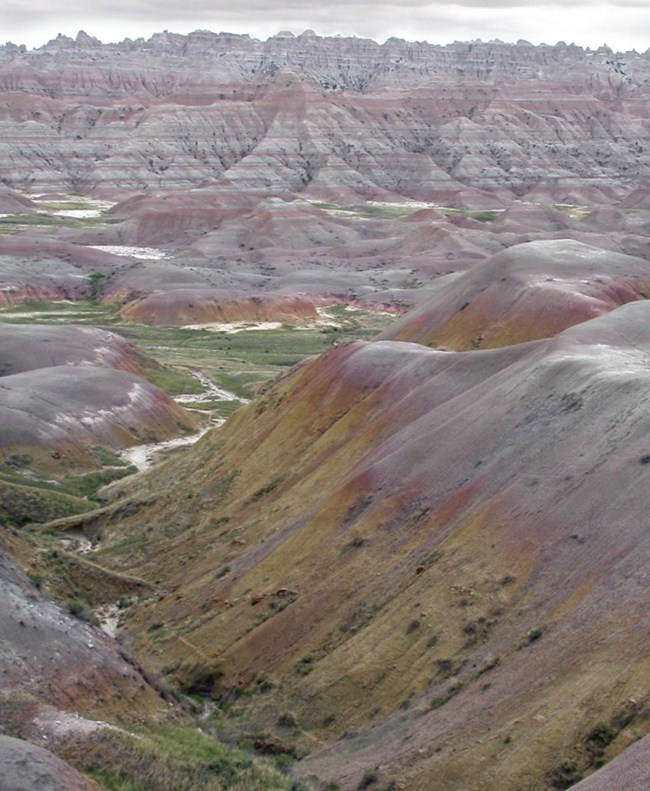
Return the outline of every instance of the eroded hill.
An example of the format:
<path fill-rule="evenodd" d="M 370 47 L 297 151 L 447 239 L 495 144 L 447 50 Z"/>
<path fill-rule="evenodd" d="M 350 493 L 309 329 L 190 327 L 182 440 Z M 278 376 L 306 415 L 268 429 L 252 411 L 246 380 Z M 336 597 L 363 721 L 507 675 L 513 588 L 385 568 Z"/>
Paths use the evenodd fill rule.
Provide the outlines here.
<path fill-rule="evenodd" d="M 67 522 L 101 543 L 97 561 L 115 570 L 163 582 L 168 595 L 129 609 L 122 621 L 140 656 L 175 682 L 222 703 L 238 699 L 247 734 L 273 733 L 279 742 L 310 751 L 299 770 L 353 788 L 376 766 L 379 780 L 427 790 L 435 780 L 448 789 L 556 788 L 564 775 L 577 779 L 647 730 L 647 641 L 639 627 L 647 607 L 642 581 L 647 559 L 645 480 L 648 457 L 645 394 L 647 388 L 648 302 L 638 300 L 544 339 L 487 351 L 448 352 L 412 343 L 381 341 L 343 345 L 295 369 L 180 460 L 167 463 L 133 485 L 105 512 Z M 592 734 L 605 723 L 604 744 Z"/>
<path fill-rule="evenodd" d="M 280 35 L 266 41 L 205 32 L 104 45 L 88 36 L 61 37 L 38 50 L 0 46 L 1 133 L 0 302 L 5 320 L 43 319 L 43 300 L 60 302 L 54 325 L 82 298 L 89 314 L 188 367 L 176 382 L 200 379 L 215 398 L 228 396 L 233 417 L 186 453 L 104 490 L 101 509 L 77 495 L 30 486 L 27 456 L 45 470 L 115 462 L 108 449 L 171 435 L 200 422 L 148 381 L 157 365 L 113 333 L 85 327 L 2 325 L 0 357 L 3 474 L 0 484 L 0 584 L 7 602 L 1 629 L 0 761 L 42 766 L 52 787 L 139 786 L 148 791 L 301 788 L 547 791 L 584 781 L 585 790 L 645 782 L 648 722 L 647 566 L 648 304 L 648 55 L 492 42 L 448 46 Z M 346 312 L 360 306 L 406 314 L 374 342 Z M 233 342 L 234 324 L 282 325 L 263 340 Z M 260 764 L 212 737 L 274 759 Z M 48 745 L 61 762 L 6 736 Z"/>

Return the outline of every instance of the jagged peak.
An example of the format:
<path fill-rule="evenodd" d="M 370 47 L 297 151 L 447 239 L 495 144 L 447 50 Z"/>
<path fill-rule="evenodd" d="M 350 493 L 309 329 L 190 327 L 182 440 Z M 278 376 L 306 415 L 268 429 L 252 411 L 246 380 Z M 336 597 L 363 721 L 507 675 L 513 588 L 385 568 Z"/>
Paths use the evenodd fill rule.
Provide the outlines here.
<path fill-rule="evenodd" d="M 343 47 L 354 42 L 373 42 L 378 48 L 399 46 L 408 47 L 417 46 L 432 51 L 452 49 L 470 44 L 487 47 L 497 47 L 507 49 L 527 48 L 527 50 L 574 49 L 586 53 L 594 51 L 599 54 L 617 54 L 605 43 L 595 50 L 585 47 L 560 41 L 556 45 L 545 44 L 534 45 L 520 38 L 516 43 L 496 39 L 486 42 L 480 39 L 469 41 L 457 41 L 447 44 L 433 44 L 426 41 L 410 41 L 393 36 L 389 37 L 383 44 L 370 37 L 341 35 L 331 36 L 323 36 L 308 28 L 298 35 L 285 29 L 269 37 L 266 41 L 283 42 L 291 46 L 307 39 Z M 252 37 L 248 34 L 237 34 L 223 31 L 218 33 L 207 29 L 198 29 L 185 35 L 165 30 L 154 33 L 148 40 L 126 38 L 119 42 L 104 43 L 99 39 L 80 30 L 75 39 L 61 33 L 36 50 L 63 49 L 85 47 L 115 47 L 137 45 L 146 49 L 162 45 L 178 45 L 180 50 L 183 44 L 189 40 L 207 37 L 216 39 L 225 38 L 231 40 L 252 41 L 264 44 L 261 40 Z"/>

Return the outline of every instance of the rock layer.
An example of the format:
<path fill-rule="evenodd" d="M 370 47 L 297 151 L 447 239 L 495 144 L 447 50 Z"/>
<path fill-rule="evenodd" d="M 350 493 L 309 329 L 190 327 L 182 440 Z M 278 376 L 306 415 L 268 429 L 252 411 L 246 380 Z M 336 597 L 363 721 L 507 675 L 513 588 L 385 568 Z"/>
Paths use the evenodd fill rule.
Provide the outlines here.
<path fill-rule="evenodd" d="M 0 48 L 0 86 L 4 99 L 0 122 L 3 143 L 0 175 L 5 183 L 19 189 L 63 189 L 82 192 L 98 189 L 184 188 L 217 181 L 222 189 L 270 193 L 351 189 L 357 192 L 384 190 L 422 198 L 471 186 L 525 193 L 542 181 L 547 185 L 593 185 L 596 191 L 616 190 L 622 178 L 648 176 L 648 57 L 634 53 L 618 55 L 604 48 L 594 52 L 573 46 L 539 47 L 480 42 L 442 47 L 390 39 L 383 46 L 363 39 L 276 36 L 263 43 L 245 37 L 199 31 L 188 36 L 160 34 L 149 39 L 110 45 L 60 38 L 30 53 L 10 46 Z"/>

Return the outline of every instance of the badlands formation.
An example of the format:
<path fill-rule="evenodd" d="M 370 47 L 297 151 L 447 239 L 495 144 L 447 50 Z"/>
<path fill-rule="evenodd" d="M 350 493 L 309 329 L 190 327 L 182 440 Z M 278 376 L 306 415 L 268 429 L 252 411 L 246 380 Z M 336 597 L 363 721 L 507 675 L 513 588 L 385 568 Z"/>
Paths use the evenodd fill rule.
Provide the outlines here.
<path fill-rule="evenodd" d="M 187 36 L 167 33 L 106 46 L 82 33 L 73 39 L 62 36 L 31 52 L 10 44 L 0 47 L 0 181 L 10 190 L 2 196 L 3 213 L 24 217 L 20 235 L 0 240 L 0 295 L 5 299 L 76 297 L 89 292 L 88 274 L 101 273 L 104 299 L 131 300 L 155 292 L 157 302 L 136 307 L 139 321 L 161 311 L 166 322 L 200 324 L 200 310 L 186 320 L 188 302 L 202 301 L 209 322 L 221 303 L 251 298 L 272 302 L 271 310 L 302 312 L 281 303 L 296 296 L 366 302 L 375 305 L 411 306 L 437 275 L 465 270 L 481 259 L 526 240 L 568 238 L 647 259 L 650 164 L 648 130 L 649 55 L 555 46 L 474 42 L 443 47 L 391 39 L 381 46 L 369 40 L 280 34 L 263 43 L 245 36 L 198 31 Z M 76 193 L 106 200 L 101 223 L 78 220 L 37 228 L 33 217 L 43 193 Z M 114 246 L 155 248 L 159 257 L 155 262 L 111 254 Z"/>
<path fill-rule="evenodd" d="M 650 53 L 477 42 L 446 45 L 280 34 L 268 40 L 201 31 L 105 45 L 81 32 L 30 51 L 10 43 L 0 48 L 0 409 L 3 476 L 0 481 L 0 627 L 0 761 L 13 791 L 25 786 L 16 766 L 27 766 L 47 789 L 400 789 L 408 791 L 539 791 L 649 788 L 648 535 L 650 296 Z M 93 469 L 122 447 L 197 430 L 202 420 L 157 386 L 170 372 L 117 333 L 170 330 L 185 342 L 196 327 L 251 322 L 306 326 L 334 305 L 391 312 L 396 320 L 375 339 L 340 343 L 295 365 L 187 451 L 102 490 L 100 503 L 57 491 L 42 505 L 57 480 L 35 482 L 34 475 Z M 82 303 L 111 316 L 113 332 L 84 324 L 28 323 L 32 306 Z"/>

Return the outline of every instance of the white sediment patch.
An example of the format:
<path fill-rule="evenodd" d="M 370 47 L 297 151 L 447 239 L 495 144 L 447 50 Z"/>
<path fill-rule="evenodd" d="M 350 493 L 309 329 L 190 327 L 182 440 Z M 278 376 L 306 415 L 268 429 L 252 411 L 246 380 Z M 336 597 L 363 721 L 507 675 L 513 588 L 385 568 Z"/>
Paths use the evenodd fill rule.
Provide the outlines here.
<path fill-rule="evenodd" d="M 227 334 L 233 334 L 244 331 L 281 329 L 283 322 L 257 322 L 239 321 L 241 322 L 219 323 L 211 323 L 192 325 L 185 325 L 183 329 L 204 330 L 212 332 L 223 332 Z"/>
<path fill-rule="evenodd" d="M 99 622 L 100 629 L 113 638 L 116 636 L 119 623 L 120 611 L 117 604 L 106 604 L 93 611 Z"/>
<path fill-rule="evenodd" d="M 205 388 L 204 393 L 192 394 L 184 394 L 173 397 L 175 401 L 182 404 L 187 403 L 198 403 L 217 400 L 226 401 L 238 401 L 242 403 L 248 403 L 248 399 L 240 397 L 233 393 L 218 386 L 204 374 L 201 371 L 195 370 L 190 372 Z"/>
<path fill-rule="evenodd" d="M 227 334 L 234 334 L 246 331 L 254 331 L 277 330 L 290 323 L 289 321 L 281 322 L 277 321 L 271 322 L 264 322 L 240 321 L 236 322 L 209 323 L 193 325 L 185 325 L 183 329 L 202 330 L 206 330 L 212 332 L 221 332 Z M 301 320 L 299 324 L 291 325 L 292 329 L 297 330 L 312 329 L 321 326 L 330 326 L 334 325 L 339 326 L 339 324 L 335 317 L 328 313 L 328 309 L 323 307 L 317 307 L 316 310 L 320 318 Z"/>
<path fill-rule="evenodd" d="M 42 708 L 34 722 L 44 739 L 52 738 L 56 739 L 74 734 L 88 734 L 101 729 L 120 730 L 106 722 L 88 719 L 76 713 L 57 710 L 50 706 Z"/>
<path fill-rule="evenodd" d="M 120 452 L 120 456 L 129 463 L 134 465 L 140 470 L 144 470 L 149 468 L 156 462 L 156 457 L 160 452 L 187 445 L 195 444 L 206 432 L 217 425 L 221 425 L 224 421 L 220 421 L 211 424 L 195 434 L 189 436 L 177 438 L 161 442 L 140 445 L 125 449 Z"/>
<path fill-rule="evenodd" d="M 444 206 L 439 204 L 422 201 L 403 201 L 399 202 L 377 201 L 366 201 L 367 205 L 380 207 L 417 210 L 424 209 L 435 209 L 442 212 L 457 213 L 479 213 L 485 211 L 496 214 L 501 214 L 506 210 L 502 208 L 479 208 L 471 209 L 463 207 L 458 207 Z"/>
<path fill-rule="evenodd" d="M 87 538 L 84 536 L 76 533 L 69 537 L 62 539 L 61 544 L 63 548 L 69 551 L 75 551 L 81 555 L 86 555 L 97 551 L 99 547 L 98 543 L 94 544 Z"/>
<path fill-rule="evenodd" d="M 156 248 L 121 245 L 89 245 L 89 247 L 123 257 L 137 258 L 145 260 L 159 260 L 167 257 L 167 252 Z"/>
<path fill-rule="evenodd" d="M 142 470 L 150 468 L 156 461 L 156 457 L 164 451 L 196 443 L 208 431 L 223 424 L 226 420 L 220 419 L 213 419 L 210 424 L 194 434 L 165 441 L 134 446 L 121 451 L 120 455 L 124 460 Z M 201 371 L 195 370 L 191 374 L 205 387 L 204 393 L 192 394 L 184 394 L 173 397 L 175 401 L 182 404 L 212 401 L 237 401 L 243 404 L 248 403 L 248 400 L 218 386 Z"/>
<path fill-rule="evenodd" d="M 57 210 L 51 213 L 54 216 L 76 218 L 95 218 L 100 217 L 102 213 L 102 209 L 72 209 L 68 210 L 64 209 L 65 210 Z"/>
<path fill-rule="evenodd" d="M 70 312 L 60 311 L 31 311 L 27 312 L 23 311 L 0 311 L 0 318 L 46 318 L 50 321 L 65 321 L 69 322 L 70 318 Z M 91 315 L 95 315 L 95 311 L 89 310 L 76 310 L 74 313 L 75 318 L 79 316 Z"/>
<path fill-rule="evenodd" d="M 416 209 L 437 208 L 437 205 L 432 203 L 421 201 L 401 201 L 397 202 L 381 201 L 366 201 L 367 205 L 382 207 L 388 207 Z"/>
<path fill-rule="evenodd" d="M 374 315 L 382 315 L 389 316 L 393 318 L 397 318 L 397 314 L 395 312 L 384 310 L 375 310 L 369 307 L 360 307 L 352 305 L 345 305 L 345 312 L 362 312 L 371 313 Z"/>

